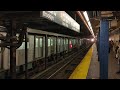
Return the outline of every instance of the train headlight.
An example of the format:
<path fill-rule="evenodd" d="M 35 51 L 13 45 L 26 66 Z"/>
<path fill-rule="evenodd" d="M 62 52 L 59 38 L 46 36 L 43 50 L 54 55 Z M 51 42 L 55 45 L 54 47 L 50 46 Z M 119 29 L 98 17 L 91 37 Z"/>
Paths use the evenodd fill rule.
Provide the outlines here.
<path fill-rule="evenodd" d="M 91 39 L 91 42 L 94 42 L 94 39 Z"/>

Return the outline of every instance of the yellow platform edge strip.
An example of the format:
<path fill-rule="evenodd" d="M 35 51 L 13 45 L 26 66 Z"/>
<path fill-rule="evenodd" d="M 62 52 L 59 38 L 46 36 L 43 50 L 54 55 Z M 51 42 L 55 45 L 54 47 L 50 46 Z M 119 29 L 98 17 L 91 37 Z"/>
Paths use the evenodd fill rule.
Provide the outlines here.
<path fill-rule="evenodd" d="M 86 79 L 89 68 L 90 64 L 93 51 L 93 45 L 89 50 L 85 56 L 82 60 L 80 64 L 78 65 L 69 78 L 70 79 Z"/>

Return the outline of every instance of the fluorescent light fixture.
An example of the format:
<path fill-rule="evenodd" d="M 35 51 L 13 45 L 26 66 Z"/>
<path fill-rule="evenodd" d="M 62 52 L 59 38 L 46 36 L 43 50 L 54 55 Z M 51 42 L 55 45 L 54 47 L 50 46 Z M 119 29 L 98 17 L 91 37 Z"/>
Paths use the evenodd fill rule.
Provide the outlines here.
<path fill-rule="evenodd" d="M 89 20 L 88 24 L 90 28 L 91 26 L 91 24 Z"/>
<path fill-rule="evenodd" d="M 85 17 L 87 22 L 89 21 L 89 18 L 86 11 L 83 12 L 84 16 Z"/>
<path fill-rule="evenodd" d="M 83 14 L 87 22 L 90 29 L 92 35 L 95 37 L 91 24 L 86 10 L 85 12 L 84 10 Z"/>

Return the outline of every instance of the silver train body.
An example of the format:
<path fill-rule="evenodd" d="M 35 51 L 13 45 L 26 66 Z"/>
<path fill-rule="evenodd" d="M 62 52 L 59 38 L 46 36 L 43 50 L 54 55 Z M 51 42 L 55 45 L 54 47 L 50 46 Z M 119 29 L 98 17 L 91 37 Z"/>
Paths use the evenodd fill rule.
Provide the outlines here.
<path fill-rule="evenodd" d="M 54 55 L 56 55 L 57 54 L 56 51 L 56 42 L 57 44 L 57 50 L 58 54 L 60 53 L 64 51 L 66 53 L 70 52 L 73 48 L 78 48 L 79 50 L 79 48 L 83 43 L 83 39 L 78 38 L 65 35 L 54 33 L 49 32 L 45 31 L 39 30 L 28 28 L 27 27 L 29 41 L 28 42 L 28 47 L 27 45 L 28 51 L 28 69 L 34 68 L 33 67 L 33 62 L 38 60 L 42 60 L 39 62 L 43 63 L 45 59 L 44 60 L 45 56 L 45 35 L 49 36 L 48 37 L 47 48 L 48 48 L 47 57 L 50 57 L 52 53 Z M 24 65 L 25 63 L 25 42 L 23 42 L 21 46 L 16 50 L 16 63 L 18 73 L 21 65 L 22 66 L 23 66 L 24 71 L 25 69 Z M 10 67 L 10 53 L 9 49 L 5 48 L 4 52 L 0 53 L 0 68 L 4 70 L 8 70 Z"/>

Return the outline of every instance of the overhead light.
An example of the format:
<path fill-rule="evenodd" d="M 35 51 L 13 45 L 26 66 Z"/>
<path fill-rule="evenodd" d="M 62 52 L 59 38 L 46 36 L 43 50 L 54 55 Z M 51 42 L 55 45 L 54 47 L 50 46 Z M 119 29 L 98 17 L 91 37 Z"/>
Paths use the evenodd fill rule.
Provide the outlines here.
<path fill-rule="evenodd" d="M 84 10 L 83 14 L 87 22 L 90 29 L 92 35 L 95 37 L 91 24 L 86 10 L 85 12 Z"/>
<path fill-rule="evenodd" d="M 101 11 L 101 16 L 104 17 L 112 17 L 113 15 L 112 11 Z"/>
<path fill-rule="evenodd" d="M 89 18 L 86 11 L 83 12 L 84 16 L 85 17 L 87 22 L 89 21 Z"/>

